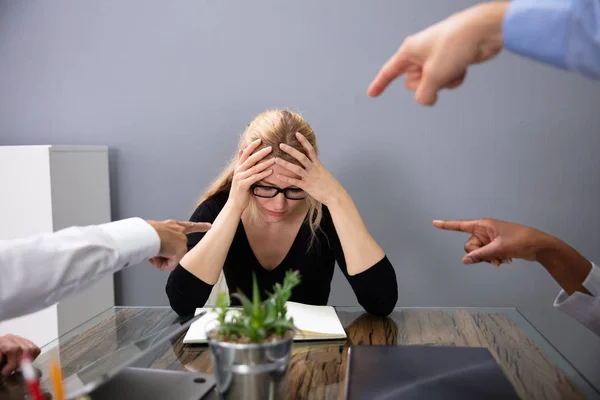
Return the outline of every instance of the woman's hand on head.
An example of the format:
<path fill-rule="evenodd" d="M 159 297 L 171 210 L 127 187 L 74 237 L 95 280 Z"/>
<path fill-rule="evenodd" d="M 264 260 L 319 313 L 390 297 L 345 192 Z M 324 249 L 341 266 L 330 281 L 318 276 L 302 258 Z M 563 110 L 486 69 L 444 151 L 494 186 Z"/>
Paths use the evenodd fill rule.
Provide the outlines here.
<path fill-rule="evenodd" d="M 260 144 L 262 140 L 258 139 L 248 145 L 245 150 L 240 150 L 238 157 L 238 161 L 235 168 L 228 201 L 233 205 L 236 210 L 243 212 L 248 206 L 250 199 L 250 187 L 257 182 L 269 176 L 273 170 L 269 168 L 275 163 L 273 158 L 262 161 L 272 151 L 272 147 L 267 147 L 253 154 L 252 154 Z"/>
<path fill-rule="evenodd" d="M 295 158 L 302 166 L 294 164 L 280 158 L 275 158 L 275 163 L 290 171 L 295 177 L 287 175 L 278 175 L 278 179 L 291 185 L 301 188 L 318 201 L 326 205 L 335 199 L 339 194 L 345 192 L 342 186 L 333 176 L 321 163 L 313 147 L 310 143 L 299 131 L 296 135 L 298 140 L 307 151 L 308 157 L 296 149 L 286 144 L 280 144 L 281 150 Z"/>

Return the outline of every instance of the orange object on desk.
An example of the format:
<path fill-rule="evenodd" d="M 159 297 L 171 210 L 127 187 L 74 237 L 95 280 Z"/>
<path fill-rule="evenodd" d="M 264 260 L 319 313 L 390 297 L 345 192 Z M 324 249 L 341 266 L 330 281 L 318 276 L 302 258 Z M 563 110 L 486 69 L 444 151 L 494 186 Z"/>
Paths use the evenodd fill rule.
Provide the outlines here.
<path fill-rule="evenodd" d="M 62 379 L 62 375 L 61 368 L 58 362 L 53 358 L 50 363 L 50 376 L 53 384 L 54 394 L 56 400 L 64 400 L 65 398 L 64 393 L 64 389 Z"/>

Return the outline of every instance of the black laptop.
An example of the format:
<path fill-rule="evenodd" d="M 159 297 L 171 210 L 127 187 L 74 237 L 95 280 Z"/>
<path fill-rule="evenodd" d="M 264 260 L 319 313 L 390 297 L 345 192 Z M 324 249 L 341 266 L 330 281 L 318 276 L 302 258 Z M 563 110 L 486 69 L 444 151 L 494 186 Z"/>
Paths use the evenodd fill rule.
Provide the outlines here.
<path fill-rule="evenodd" d="M 357 345 L 351 347 L 348 352 L 345 395 L 345 400 L 424 399 L 520 399 L 512 385 L 486 348 L 415 345 L 411 346 Z"/>

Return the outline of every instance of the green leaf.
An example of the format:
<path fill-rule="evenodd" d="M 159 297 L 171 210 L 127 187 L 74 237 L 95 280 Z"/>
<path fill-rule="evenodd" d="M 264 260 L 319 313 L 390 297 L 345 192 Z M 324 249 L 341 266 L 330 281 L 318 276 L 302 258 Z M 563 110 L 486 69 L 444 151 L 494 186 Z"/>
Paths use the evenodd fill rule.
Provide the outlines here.
<path fill-rule="evenodd" d="M 272 301 L 268 301 L 262 304 L 265 310 L 265 324 L 269 324 L 275 321 L 278 317 L 278 313 L 277 308 L 273 302 Z"/>
<path fill-rule="evenodd" d="M 260 313 L 261 309 L 261 298 L 255 273 L 253 273 L 253 309 L 252 313 L 253 315 L 257 315 Z"/>
<path fill-rule="evenodd" d="M 232 297 L 239 299 L 242 305 L 244 313 L 250 315 L 253 313 L 253 305 L 252 303 L 244 293 L 239 289 L 238 288 L 238 293 L 236 293 L 232 294 Z"/>
<path fill-rule="evenodd" d="M 255 274 L 253 274 L 252 301 L 240 290 L 231 296 L 239 299 L 242 305 L 240 312 L 233 314 L 229 321 L 225 322 L 225 317 L 228 311 L 228 296 L 224 293 L 218 293 L 217 298 L 217 304 L 215 308 L 218 313 L 218 319 L 220 323 L 219 336 L 227 340 L 234 340 L 238 338 L 247 338 L 254 343 L 261 343 L 273 335 L 282 335 L 288 330 L 293 329 L 293 320 L 287 317 L 287 310 L 286 303 L 291 296 L 293 288 L 299 284 L 301 280 L 298 271 L 287 271 L 282 283 L 277 283 L 273 286 L 273 290 L 264 301 L 261 301 L 260 291 Z"/>

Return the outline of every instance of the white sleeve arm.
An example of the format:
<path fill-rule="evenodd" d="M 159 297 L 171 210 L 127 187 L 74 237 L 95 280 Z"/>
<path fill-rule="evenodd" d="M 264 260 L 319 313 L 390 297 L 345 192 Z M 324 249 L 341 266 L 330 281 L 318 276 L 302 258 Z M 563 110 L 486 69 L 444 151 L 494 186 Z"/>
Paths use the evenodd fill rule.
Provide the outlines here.
<path fill-rule="evenodd" d="M 0 241 L 0 321 L 13 318 L 40 310 L 90 286 L 100 279 L 130 265 L 134 265 L 158 254 L 160 250 L 160 239 L 155 230 L 145 220 L 138 218 L 131 218 L 101 225 L 69 228 L 53 233 L 44 234 L 22 239 Z"/>
<path fill-rule="evenodd" d="M 578 292 L 569 295 L 563 290 L 559 293 L 553 305 L 584 325 L 600 337 L 600 268 L 592 263 L 592 269 L 582 284 L 590 293 L 590 295 Z"/>

